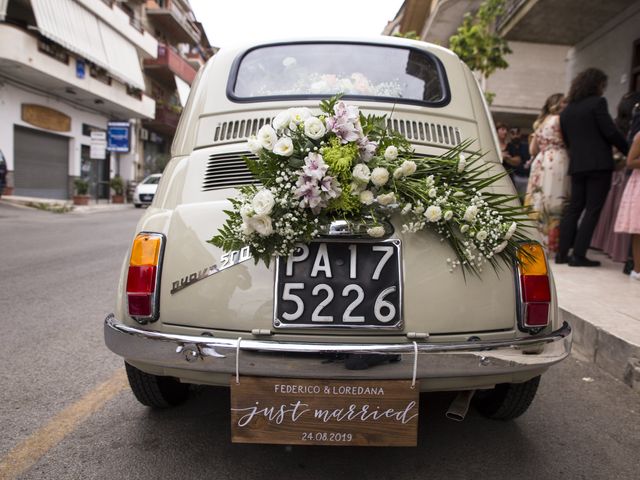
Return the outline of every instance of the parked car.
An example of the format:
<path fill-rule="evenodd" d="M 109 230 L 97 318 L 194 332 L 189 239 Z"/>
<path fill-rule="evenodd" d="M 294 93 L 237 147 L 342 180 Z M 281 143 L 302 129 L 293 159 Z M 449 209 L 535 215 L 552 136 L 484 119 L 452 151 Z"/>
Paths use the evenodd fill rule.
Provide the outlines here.
<path fill-rule="evenodd" d="M 134 191 L 133 198 L 133 202 L 136 208 L 140 208 L 144 205 L 150 205 L 154 199 L 162 174 L 152 174 L 148 176 L 137 185 Z"/>
<path fill-rule="evenodd" d="M 303 40 L 222 50 L 199 72 L 173 142 L 172 156 L 154 202 L 136 226 L 136 237 L 123 263 L 115 311 L 105 319 L 104 330 L 107 347 L 124 358 L 131 389 L 141 404 L 165 408 L 186 401 L 191 383 L 235 387 L 245 378 L 317 381 L 419 382 L 419 391 L 461 391 L 448 414 L 453 418 L 463 419 L 472 398 L 480 414 L 497 419 L 512 419 L 525 412 L 533 400 L 542 374 L 570 353 L 571 329 L 560 319 L 552 273 L 532 228 L 530 241 L 523 244 L 533 256 L 532 263 L 485 268 L 479 277 L 451 270 L 445 259 L 454 255 L 448 244 L 429 232 L 403 233 L 397 217 L 383 239 L 357 233 L 346 221 L 328 225 L 322 238 L 306 247 L 309 259 L 294 262 L 317 262 L 319 250 L 361 249 L 365 268 L 373 271 L 380 260 L 369 252 L 382 242 L 388 245 L 394 296 L 380 299 L 375 282 L 362 278 L 328 278 L 321 289 L 339 292 L 345 282 L 354 281 L 374 314 L 360 310 L 361 319 L 347 326 L 343 321 L 353 295 L 310 293 L 315 275 L 301 274 L 291 281 L 283 259 L 268 265 L 253 262 L 247 248 L 227 252 L 206 242 L 222 227 L 237 187 L 256 181 L 242 159 L 247 151 L 247 139 L 284 109 L 302 106 L 312 109 L 336 91 L 314 81 L 313 67 L 332 81 L 356 72 L 378 82 L 377 91 L 348 90 L 343 98 L 366 114 L 388 114 L 387 125 L 406 136 L 418 155 L 439 155 L 471 138 L 475 148 L 487 153 L 481 160 L 498 172 L 503 171 L 492 120 L 482 93 L 471 71 L 449 50 L 425 43 L 388 36 L 367 40 Z M 366 391 L 342 385 L 326 390 L 336 402 L 341 393 Z M 495 191 L 516 194 L 507 176 L 496 182 Z M 303 71 L 312 76 L 300 85 L 287 82 Z M 309 432 L 312 439 L 325 438 L 325 433 Z M 531 284 L 541 287 L 533 295 Z"/>

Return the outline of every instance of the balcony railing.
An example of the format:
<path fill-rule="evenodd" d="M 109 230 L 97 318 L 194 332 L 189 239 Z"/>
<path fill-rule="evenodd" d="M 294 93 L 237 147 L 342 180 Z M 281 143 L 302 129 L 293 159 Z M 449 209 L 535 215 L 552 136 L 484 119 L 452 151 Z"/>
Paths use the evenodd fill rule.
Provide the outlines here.
<path fill-rule="evenodd" d="M 165 0 L 158 5 L 154 2 L 147 3 L 146 10 L 152 17 L 164 13 L 170 14 L 176 24 L 179 26 L 190 39 L 190 43 L 195 43 L 199 42 L 201 36 L 200 31 L 189 18 L 187 12 L 185 12 L 179 4 L 173 0 Z"/>
<path fill-rule="evenodd" d="M 174 82 L 172 74 L 177 75 L 189 84 L 192 83 L 196 75 L 196 69 L 184 58 L 171 47 L 164 44 L 158 43 L 158 54 L 156 59 L 145 59 L 144 64 L 145 70 L 152 75 L 154 75 L 162 81 L 172 83 Z M 170 71 L 168 76 L 166 70 Z"/>
<path fill-rule="evenodd" d="M 170 106 L 156 101 L 155 118 L 144 122 L 146 127 L 163 134 L 172 135 L 174 134 L 177 128 L 180 117 L 180 113 L 178 113 Z"/>

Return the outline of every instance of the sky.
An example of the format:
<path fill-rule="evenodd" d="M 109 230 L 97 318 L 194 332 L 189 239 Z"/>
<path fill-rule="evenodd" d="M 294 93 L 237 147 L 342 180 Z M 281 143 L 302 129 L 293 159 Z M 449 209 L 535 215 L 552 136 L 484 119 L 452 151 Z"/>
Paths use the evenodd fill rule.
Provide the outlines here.
<path fill-rule="evenodd" d="M 239 43 L 307 36 L 340 36 L 351 37 L 380 35 L 388 21 L 392 20 L 402 4 L 404 0 L 214 0 L 189 0 L 197 20 L 203 24 L 210 43 L 214 46 L 221 48 Z"/>

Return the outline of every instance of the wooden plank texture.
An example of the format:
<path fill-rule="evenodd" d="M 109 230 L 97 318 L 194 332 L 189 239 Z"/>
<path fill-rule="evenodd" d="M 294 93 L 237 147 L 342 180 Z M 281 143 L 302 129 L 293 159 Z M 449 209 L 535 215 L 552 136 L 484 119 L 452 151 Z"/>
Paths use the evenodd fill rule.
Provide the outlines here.
<path fill-rule="evenodd" d="M 238 385 L 234 375 L 231 379 L 231 427 L 232 441 L 236 443 L 250 443 L 363 446 L 415 446 L 417 441 L 419 385 L 412 389 L 410 381 L 328 380 L 241 377 Z"/>

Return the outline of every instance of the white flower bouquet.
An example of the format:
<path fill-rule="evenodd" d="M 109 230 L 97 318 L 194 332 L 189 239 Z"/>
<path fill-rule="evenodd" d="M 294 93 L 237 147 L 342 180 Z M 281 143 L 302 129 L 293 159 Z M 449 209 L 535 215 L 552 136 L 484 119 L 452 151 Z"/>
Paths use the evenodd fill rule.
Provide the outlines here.
<path fill-rule="evenodd" d="M 500 258 L 510 264 L 518 261 L 518 242 L 526 239 L 522 230 L 526 227 L 527 209 L 519 205 L 514 196 L 488 192 L 489 187 L 506 173 L 490 174 L 492 165 L 482 161 L 479 152 L 466 152 L 471 142 L 466 141 L 438 157 L 420 157 L 415 155 L 408 140 L 398 133 L 387 130 L 384 116 L 364 116 L 356 106 L 346 104 L 337 96 L 320 103 L 321 115 L 315 116 L 308 108 L 295 108 L 282 112 L 248 141 L 248 147 L 259 159 L 245 159 L 248 167 L 261 184 L 241 187 L 238 197 L 230 199 L 232 206 L 225 224 L 209 242 L 227 251 L 240 249 L 248 245 L 255 260 L 269 264 L 272 256 L 289 256 L 299 243 L 307 243 L 321 236 L 324 227 L 338 218 L 366 226 L 362 233 L 376 239 L 389 234 L 382 222 L 395 214 L 401 219 L 403 234 L 416 233 L 428 228 L 433 230 L 450 245 L 454 253 L 447 261 L 452 272 L 457 268 L 479 274 L 487 261 L 496 269 Z"/>

